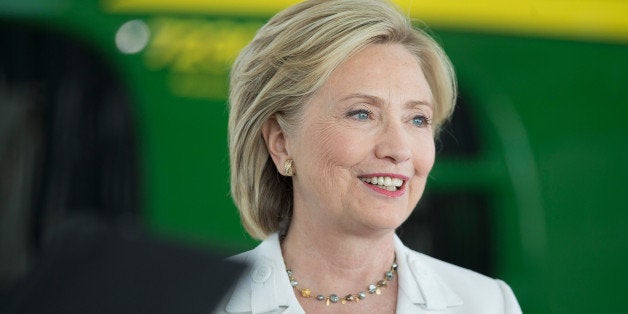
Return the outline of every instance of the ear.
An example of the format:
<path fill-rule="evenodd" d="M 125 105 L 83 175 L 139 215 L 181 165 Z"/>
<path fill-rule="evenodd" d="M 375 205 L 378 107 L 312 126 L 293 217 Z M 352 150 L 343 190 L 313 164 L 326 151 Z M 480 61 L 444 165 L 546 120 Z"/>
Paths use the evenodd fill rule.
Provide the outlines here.
<path fill-rule="evenodd" d="M 284 162 L 288 159 L 290 155 L 288 151 L 287 138 L 285 133 L 275 118 L 276 117 L 271 117 L 262 125 L 262 134 L 268 151 L 275 165 L 280 173 L 284 174 Z"/>

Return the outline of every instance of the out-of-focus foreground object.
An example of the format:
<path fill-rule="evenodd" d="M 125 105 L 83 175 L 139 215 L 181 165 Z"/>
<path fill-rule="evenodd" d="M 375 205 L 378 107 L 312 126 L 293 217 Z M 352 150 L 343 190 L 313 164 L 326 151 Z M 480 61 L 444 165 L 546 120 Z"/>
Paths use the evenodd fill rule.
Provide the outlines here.
<path fill-rule="evenodd" d="M 151 238 L 131 229 L 107 228 L 82 220 L 78 226 L 76 222 L 57 231 L 34 270 L 22 283 L 16 293 L 8 312 L 17 314 L 38 313 L 57 314 L 88 313 L 149 313 L 160 314 L 193 313 L 208 314 L 227 292 L 243 270 L 245 266 L 225 261 L 223 256 L 211 255 L 205 250 L 195 249 Z"/>

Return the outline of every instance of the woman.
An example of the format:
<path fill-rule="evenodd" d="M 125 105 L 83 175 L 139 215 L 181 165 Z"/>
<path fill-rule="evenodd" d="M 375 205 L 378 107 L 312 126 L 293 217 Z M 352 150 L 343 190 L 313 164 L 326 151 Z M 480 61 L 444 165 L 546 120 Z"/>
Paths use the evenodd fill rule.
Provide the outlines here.
<path fill-rule="evenodd" d="M 441 310 L 445 313 L 518 313 L 521 309 L 507 284 L 434 259 L 408 249 L 395 235 L 395 229 L 405 221 L 421 197 L 435 157 L 434 140 L 440 126 L 452 114 L 456 92 L 453 69 L 442 49 L 427 35 L 413 28 L 408 20 L 387 2 L 373 0 L 319 0 L 300 3 L 279 13 L 260 29 L 253 41 L 241 52 L 232 69 L 229 119 L 232 194 L 245 228 L 253 237 L 264 240 L 258 247 L 234 258 L 251 264 L 251 268 L 217 309 L 217 313 L 313 313 L 324 312 L 347 313 L 418 313 L 430 310 Z"/>

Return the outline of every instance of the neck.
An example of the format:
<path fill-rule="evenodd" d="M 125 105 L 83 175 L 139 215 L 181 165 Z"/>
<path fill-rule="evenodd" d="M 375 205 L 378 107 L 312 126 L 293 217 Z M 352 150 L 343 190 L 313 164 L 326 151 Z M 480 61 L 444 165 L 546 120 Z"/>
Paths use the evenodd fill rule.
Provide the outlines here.
<path fill-rule="evenodd" d="M 302 285 L 307 286 L 323 293 L 355 293 L 366 288 L 368 284 L 381 278 L 385 271 L 389 270 L 394 258 L 394 230 L 368 233 L 368 235 L 335 231 L 331 228 L 317 228 L 311 225 L 303 226 L 301 221 L 294 219 L 282 244 L 282 251 L 287 268 L 291 268 Z"/>

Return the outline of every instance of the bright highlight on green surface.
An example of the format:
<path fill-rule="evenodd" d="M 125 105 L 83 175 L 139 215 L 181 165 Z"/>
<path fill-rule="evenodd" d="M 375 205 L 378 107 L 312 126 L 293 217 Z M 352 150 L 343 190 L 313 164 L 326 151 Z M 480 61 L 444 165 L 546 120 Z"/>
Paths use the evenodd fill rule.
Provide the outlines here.
<path fill-rule="evenodd" d="M 506 1 L 489 0 L 469 1 L 443 0 L 396 0 L 399 7 L 413 17 L 425 22 L 432 27 L 447 28 L 549 37 L 615 42 L 628 42 L 628 2 L 620 0 L 608 0 L 604 1 L 588 0 L 575 1 L 567 0 L 546 1 L 542 0 L 526 1 L 522 0 Z M 214 15 L 258 16 L 269 16 L 298 1 L 292 0 L 267 1 L 249 0 L 234 1 L 178 0 L 159 1 L 143 0 L 104 0 L 103 3 L 106 11 L 117 13 L 149 12 L 154 13 L 204 13 Z"/>

